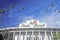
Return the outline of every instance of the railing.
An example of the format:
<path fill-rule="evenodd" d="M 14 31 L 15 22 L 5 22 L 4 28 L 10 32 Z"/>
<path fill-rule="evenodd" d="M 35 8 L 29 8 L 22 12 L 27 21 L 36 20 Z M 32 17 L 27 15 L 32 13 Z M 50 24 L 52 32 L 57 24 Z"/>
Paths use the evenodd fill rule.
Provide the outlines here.
<path fill-rule="evenodd" d="M 37 36 L 31 35 L 33 36 L 29 35 L 31 36 L 27 35 L 23 36 L 21 34 L 20 39 L 23 40 L 52 40 L 51 37 L 52 36 Z"/>
<path fill-rule="evenodd" d="M 24 36 L 23 39 L 25 40 L 60 40 L 59 38 L 53 38 L 50 36 L 32 36 L 34 35 L 31 36 L 27 35 L 29 36 Z M 20 38 L 21 40 L 22 40 L 22 38 Z"/>

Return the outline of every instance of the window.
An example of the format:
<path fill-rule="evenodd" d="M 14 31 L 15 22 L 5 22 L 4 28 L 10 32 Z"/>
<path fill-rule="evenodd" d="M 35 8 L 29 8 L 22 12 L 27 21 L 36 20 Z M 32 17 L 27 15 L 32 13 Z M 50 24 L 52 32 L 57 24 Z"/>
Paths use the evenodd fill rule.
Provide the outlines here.
<path fill-rule="evenodd" d="M 57 32 L 58 39 L 60 39 L 60 31 Z"/>
<path fill-rule="evenodd" d="M 31 34 L 32 36 L 32 32 L 27 32 L 27 40 L 31 40 L 32 39 Z"/>
<path fill-rule="evenodd" d="M 51 32 L 47 32 L 47 39 L 50 40 L 51 38 Z"/>
<path fill-rule="evenodd" d="M 26 32 L 21 32 L 21 35 L 26 35 Z"/>
<path fill-rule="evenodd" d="M 15 35 L 18 35 L 19 33 L 20 32 L 15 32 Z"/>
<path fill-rule="evenodd" d="M 35 38 L 34 36 L 34 40 L 39 40 L 39 33 L 40 32 L 36 31 L 34 33 Z"/>
<path fill-rule="evenodd" d="M 18 40 L 18 35 L 15 35 L 15 40 Z"/>
<path fill-rule="evenodd" d="M 26 32 L 21 32 L 21 40 L 25 40 L 26 36 L 25 38 Z"/>
<path fill-rule="evenodd" d="M 40 32 L 41 37 L 42 36 L 45 36 L 45 32 L 41 31 L 43 32 Z"/>
<path fill-rule="evenodd" d="M 53 36 L 53 40 L 57 40 L 57 36 L 56 32 L 52 32 Z"/>
<path fill-rule="evenodd" d="M 41 31 L 43 32 L 40 32 L 41 40 L 44 40 L 45 32 Z"/>
<path fill-rule="evenodd" d="M 31 36 L 27 36 L 27 40 L 31 40 Z"/>
<path fill-rule="evenodd" d="M 8 37 L 8 33 L 5 33 L 4 35 L 4 39 L 7 39 Z"/>
<path fill-rule="evenodd" d="M 51 32 L 47 32 L 47 36 L 51 36 Z"/>
<path fill-rule="evenodd" d="M 39 38 L 40 37 L 36 36 L 35 35 L 34 40 L 39 40 Z"/>
<path fill-rule="evenodd" d="M 34 32 L 34 35 L 39 35 L 39 32 L 35 31 L 37 32 Z"/>
<path fill-rule="evenodd" d="M 27 32 L 27 35 L 32 35 L 32 32 Z"/>
<path fill-rule="evenodd" d="M 19 32 L 15 32 L 15 40 L 18 40 L 19 38 Z"/>
<path fill-rule="evenodd" d="M 10 33 L 9 34 L 9 40 L 13 40 L 13 32 L 12 32 Z"/>

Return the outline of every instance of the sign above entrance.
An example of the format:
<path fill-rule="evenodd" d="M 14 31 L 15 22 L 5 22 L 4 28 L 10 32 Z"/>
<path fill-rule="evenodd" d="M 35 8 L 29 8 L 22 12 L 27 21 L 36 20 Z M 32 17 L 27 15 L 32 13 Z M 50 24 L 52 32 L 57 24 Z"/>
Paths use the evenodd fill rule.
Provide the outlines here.
<path fill-rule="evenodd" d="M 46 27 L 46 24 L 41 22 L 38 21 L 40 20 L 27 20 L 27 21 L 19 24 L 19 27 Z"/>

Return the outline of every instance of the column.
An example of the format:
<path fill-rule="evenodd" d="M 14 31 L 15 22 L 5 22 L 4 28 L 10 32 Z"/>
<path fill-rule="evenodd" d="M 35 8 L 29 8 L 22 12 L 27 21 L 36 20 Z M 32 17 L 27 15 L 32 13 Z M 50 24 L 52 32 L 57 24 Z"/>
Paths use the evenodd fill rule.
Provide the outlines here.
<path fill-rule="evenodd" d="M 21 31 L 19 31 L 19 40 L 21 40 Z"/>
<path fill-rule="evenodd" d="M 40 34 L 40 40 L 42 40 L 41 31 L 40 32 L 39 36 Z"/>
<path fill-rule="evenodd" d="M 40 34 L 40 30 L 39 33 L 39 40 L 41 40 Z"/>
<path fill-rule="evenodd" d="M 47 40 L 47 32 L 45 30 L 45 35 L 44 40 Z"/>
<path fill-rule="evenodd" d="M 51 33 L 51 40 L 53 40 L 52 30 Z"/>
<path fill-rule="evenodd" d="M 9 40 L 10 34 L 10 32 L 8 32 L 8 36 L 7 40 Z"/>
<path fill-rule="evenodd" d="M 32 31 L 32 40 L 34 40 L 34 31 Z"/>
<path fill-rule="evenodd" d="M 13 40 L 15 40 L 15 32 L 13 32 Z"/>
<path fill-rule="evenodd" d="M 6 32 L 8 37 L 7 36 L 7 40 L 9 40 L 9 34 L 10 33 Z"/>
<path fill-rule="evenodd" d="M 57 34 L 58 34 L 56 29 L 56 32 L 57 40 L 58 40 L 58 35 Z"/>
<path fill-rule="evenodd" d="M 27 29 L 26 31 L 25 40 L 27 40 Z"/>

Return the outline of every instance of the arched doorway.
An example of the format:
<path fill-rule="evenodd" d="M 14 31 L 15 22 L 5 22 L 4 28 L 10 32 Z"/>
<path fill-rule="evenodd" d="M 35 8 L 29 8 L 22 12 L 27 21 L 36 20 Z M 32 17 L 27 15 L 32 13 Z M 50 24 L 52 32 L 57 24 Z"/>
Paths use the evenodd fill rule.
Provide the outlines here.
<path fill-rule="evenodd" d="M 3 37 L 1 33 L 0 36 L 0 40 L 3 40 Z"/>

